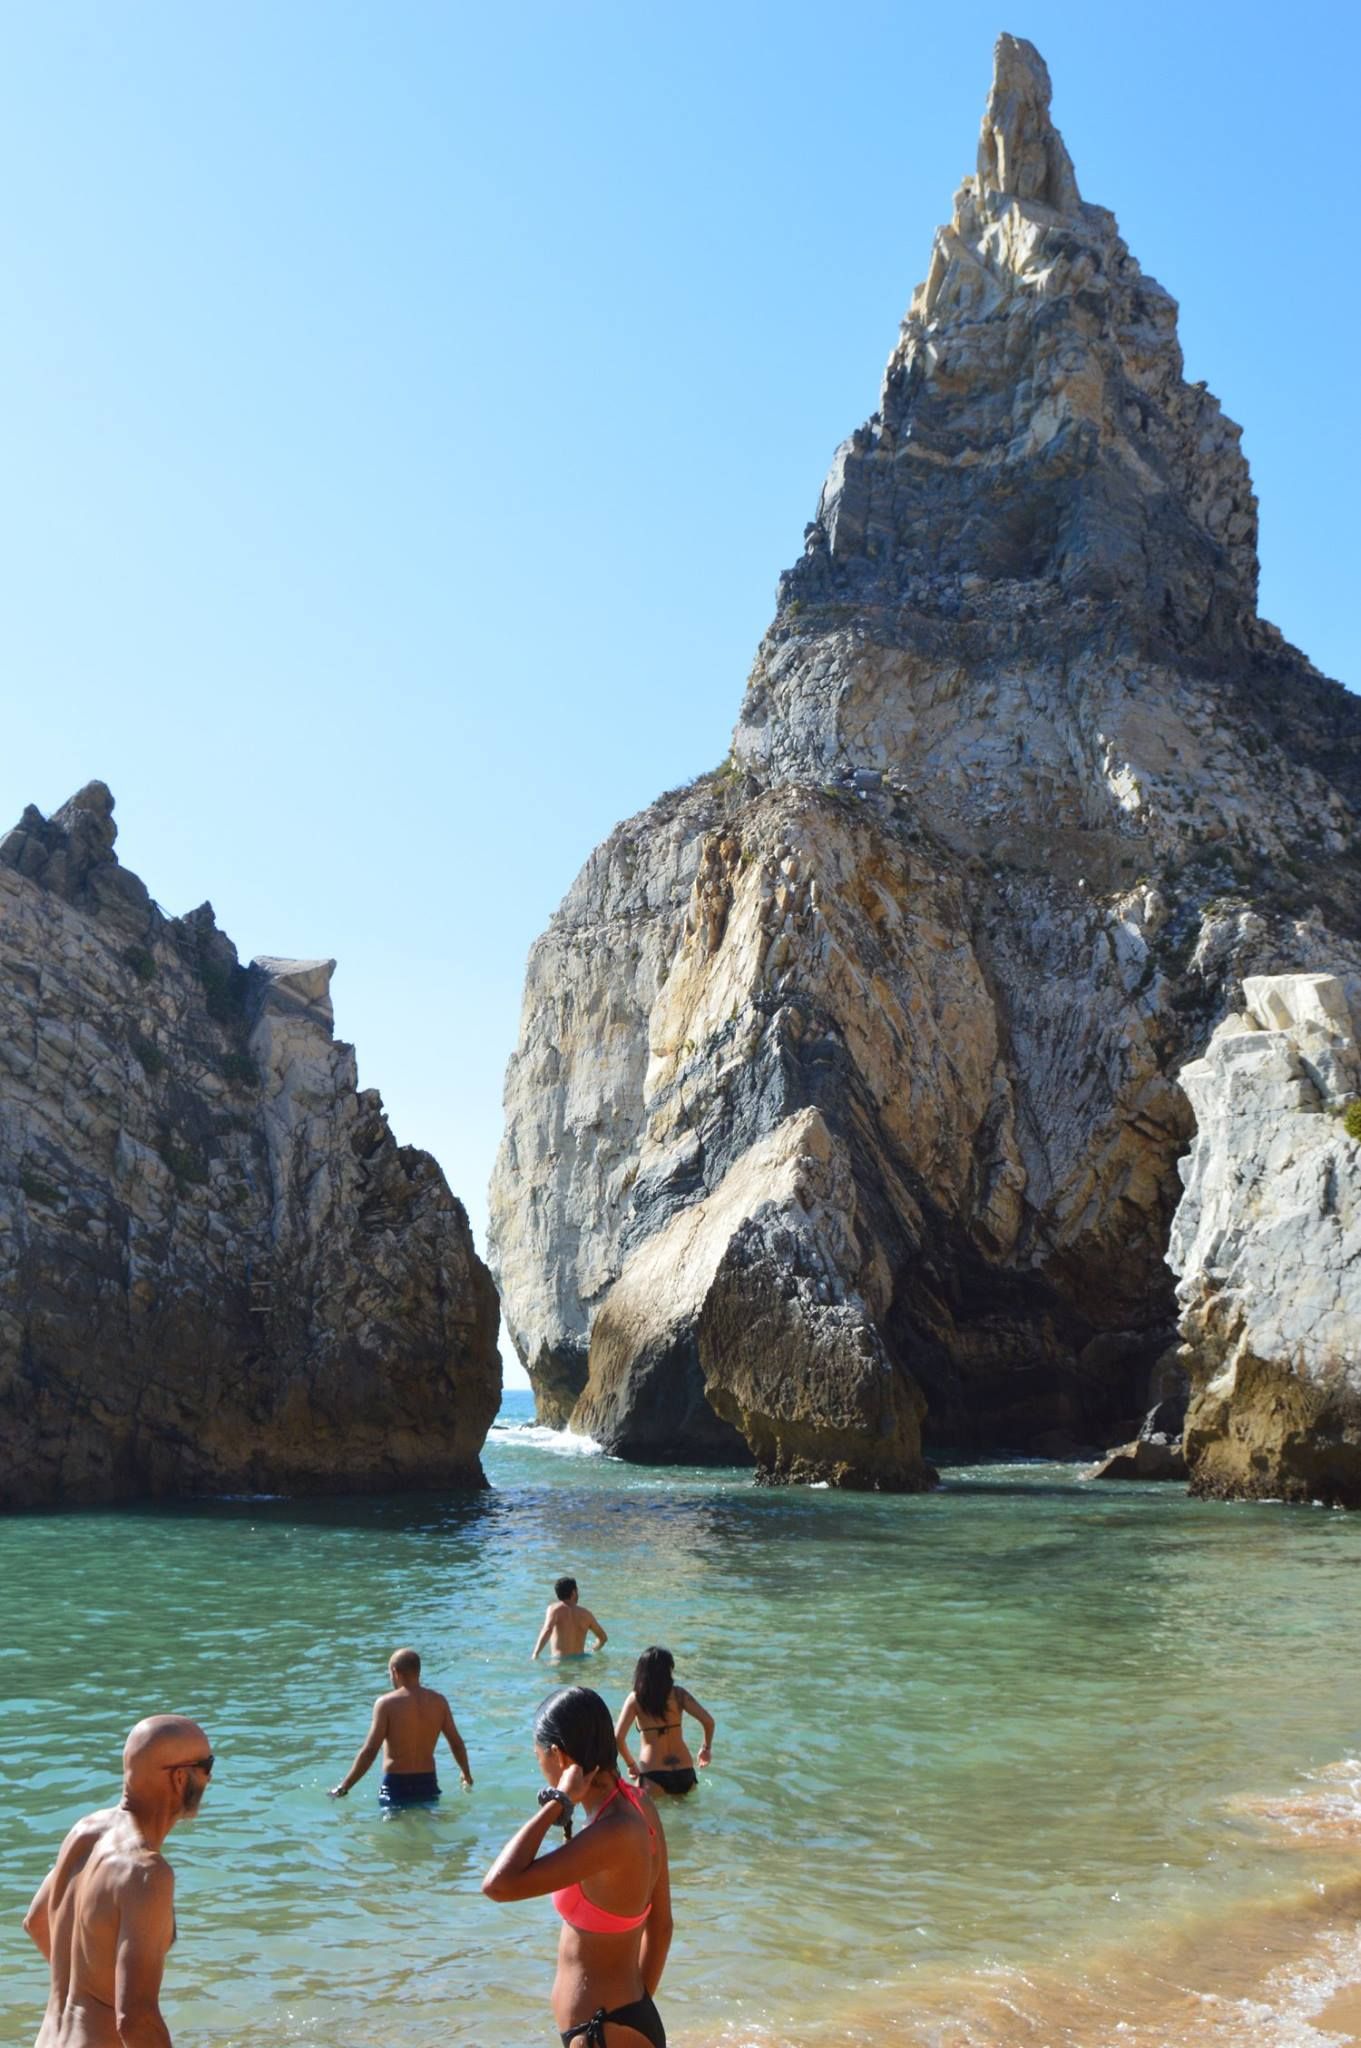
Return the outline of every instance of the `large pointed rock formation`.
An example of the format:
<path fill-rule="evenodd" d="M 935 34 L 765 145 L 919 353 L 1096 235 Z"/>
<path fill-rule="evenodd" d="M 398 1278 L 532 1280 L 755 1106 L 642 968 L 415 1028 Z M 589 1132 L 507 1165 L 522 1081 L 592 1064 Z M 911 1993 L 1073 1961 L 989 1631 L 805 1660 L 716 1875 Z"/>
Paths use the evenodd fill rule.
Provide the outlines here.
<path fill-rule="evenodd" d="M 1084 201 L 1051 113 L 1048 73 L 1030 44 L 1002 37 L 974 175 L 964 180 L 888 363 L 879 411 L 840 448 L 756 659 L 726 765 L 621 826 L 591 858 L 532 954 L 493 1195 L 492 1253 L 510 1329 L 548 1419 L 572 1422 L 635 1458 L 753 1458 L 769 1474 L 908 1488 L 927 1483 L 929 1448 L 1045 1446 L 1131 1434 L 1177 1313 L 1164 1257 L 1192 1115 L 1175 1078 L 1247 971 L 1354 965 L 1361 915 L 1354 804 L 1361 777 L 1361 708 L 1256 617 L 1256 507 L 1238 433 L 1203 386 L 1184 381 L 1173 299 L 1138 268 L 1108 211 Z"/>
<path fill-rule="evenodd" d="M 353 1048 L 334 1039 L 329 988 L 334 961 L 257 960 L 245 968 L 208 907 L 168 919 L 114 854 L 113 797 L 93 782 L 48 820 L 31 807 L 0 847 L 0 1508 L 236 1489 L 317 1490 L 483 1483 L 478 1454 L 500 1398 L 496 1297 L 461 1208 L 429 1154 L 395 1144 L 376 1091 L 358 1089 Z"/>

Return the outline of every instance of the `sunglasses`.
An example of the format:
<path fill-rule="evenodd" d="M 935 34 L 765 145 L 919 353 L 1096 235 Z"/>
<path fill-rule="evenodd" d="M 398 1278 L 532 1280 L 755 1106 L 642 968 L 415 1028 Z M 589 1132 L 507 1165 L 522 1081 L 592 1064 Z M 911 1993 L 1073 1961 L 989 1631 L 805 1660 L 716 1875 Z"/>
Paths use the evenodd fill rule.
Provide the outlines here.
<path fill-rule="evenodd" d="M 186 1760 L 162 1766 L 163 1770 L 170 1771 L 181 1769 L 194 1769 L 202 1771 L 206 1775 L 211 1775 L 215 1762 L 215 1755 L 210 1753 L 203 1757 Z"/>

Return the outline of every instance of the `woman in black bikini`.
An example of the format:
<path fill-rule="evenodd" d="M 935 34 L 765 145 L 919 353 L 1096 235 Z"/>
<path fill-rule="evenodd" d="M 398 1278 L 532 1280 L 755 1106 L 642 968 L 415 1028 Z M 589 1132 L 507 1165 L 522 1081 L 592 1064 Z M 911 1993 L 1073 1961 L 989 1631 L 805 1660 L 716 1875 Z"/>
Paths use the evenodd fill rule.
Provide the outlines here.
<path fill-rule="evenodd" d="M 552 2005 L 564 2048 L 666 2048 L 664 2028 L 653 1999 L 669 1951 L 672 1923 L 666 1845 L 654 1809 L 645 1794 L 621 1782 L 609 1710 L 598 1694 L 584 1687 L 568 1687 L 551 1694 L 540 1708 L 535 1727 L 536 1754 L 545 1783 L 535 1812 L 501 1850 L 482 1882 L 483 1894 L 498 1901 L 551 1895 L 562 1921 Z M 550 1826 L 561 1823 L 569 1840 L 562 1846 L 540 1854 Z M 588 1823 L 573 1837 L 573 1812 L 579 1805 Z"/>
<path fill-rule="evenodd" d="M 695 1763 L 681 1733 L 683 1715 L 688 1713 L 700 1723 L 704 1738 L 696 1759 L 700 1768 L 709 1765 L 715 1724 L 713 1718 L 687 1690 L 673 1683 L 674 1659 L 667 1649 L 654 1646 L 644 1651 L 635 1668 L 633 1689 L 626 1701 L 615 1728 L 617 1747 L 631 1774 L 654 1790 L 680 1797 L 693 1789 L 697 1782 Z M 640 1756 L 636 1764 L 624 1738 L 636 1720 L 640 1739 Z"/>

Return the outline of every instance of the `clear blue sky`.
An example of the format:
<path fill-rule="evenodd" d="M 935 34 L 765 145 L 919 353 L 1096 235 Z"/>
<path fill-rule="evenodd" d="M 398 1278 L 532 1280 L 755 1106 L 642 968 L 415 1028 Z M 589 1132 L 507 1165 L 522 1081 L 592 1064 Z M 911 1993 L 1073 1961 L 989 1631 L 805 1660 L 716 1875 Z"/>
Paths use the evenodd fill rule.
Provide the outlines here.
<path fill-rule="evenodd" d="M 1114 208 L 1135 255 L 1180 299 L 1186 362 L 1242 424 L 1262 508 L 1263 610 L 1325 670 L 1358 681 L 1355 6 L 910 4 L 401 6 L 28 4 L 0 8 L 0 235 L 9 309 L 1 330 L 4 704 L 0 816 L 54 806 L 95 775 L 116 792 L 121 854 L 171 912 L 210 898 L 241 951 L 337 955 L 336 1015 L 402 1138 L 434 1149 L 481 1231 L 525 954 L 588 851 L 618 819 L 723 757 L 751 657 L 837 441 L 873 409 L 883 360 L 975 143 L 999 28 L 1038 42 L 1084 196 Z"/>

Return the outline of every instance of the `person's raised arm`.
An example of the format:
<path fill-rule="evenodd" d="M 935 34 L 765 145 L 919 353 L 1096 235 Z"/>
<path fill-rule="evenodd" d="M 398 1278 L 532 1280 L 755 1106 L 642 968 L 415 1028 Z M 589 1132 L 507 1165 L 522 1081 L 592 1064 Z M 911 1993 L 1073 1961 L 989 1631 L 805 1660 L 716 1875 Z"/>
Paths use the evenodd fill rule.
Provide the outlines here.
<path fill-rule="evenodd" d="M 554 1610 L 551 1604 L 546 1612 L 545 1619 L 534 1646 L 531 1660 L 536 1661 L 549 1637 L 552 1626 Z"/>
<path fill-rule="evenodd" d="M 607 1830 L 586 1827 L 570 1841 L 542 1855 L 539 1851 L 549 1828 L 562 1818 L 564 1810 L 559 1800 L 550 1800 L 536 1810 L 504 1847 L 482 1880 L 483 1895 L 500 1902 L 539 1897 L 594 1874 L 608 1865 L 614 1853 Z"/>
<path fill-rule="evenodd" d="M 639 1768 L 627 1745 L 626 1737 L 637 1716 L 636 1694 L 630 1692 L 621 1711 L 615 1727 L 615 1737 L 617 1750 L 632 1777 L 638 1778 Z"/>
<path fill-rule="evenodd" d="M 447 1699 L 443 1701 L 444 1709 L 443 1732 L 459 1769 L 464 1786 L 471 1790 L 473 1783 L 466 1749 L 453 1718 Z"/>
<path fill-rule="evenodd" d="M 661 1861 L 651 1897 L 649 1916 L 644 1925 L 640 1955 L 640 1969 L 645 1989 L 651 1997 L 656 1995 L 672 1941 L 673 1923 L 669 1875 L 669 1862 L 664 1834 L 658 1822 L 657 1832 L 661 1853 Z"/>
<path fill-rule="evenodd" d="M 159 2009 L 159 1995 L 165 1959 L 174 1934 L 173 1875 L 168 1865 L 158 1859 L 149 1869 L 138 1869 L 122 1888 L 118 1934 L 115 1948 L 114 2013 L 120 2048 L 173 2048 L 171 2036 Z"/>
<path fill-rule="evenodd" d="M 385 1702 L 381 1699 L 375 1703 L 370 1729 L 348 1773 L 328 1794 L 332 1797 L 343 1797 L 371 1766 L 385 1739 L 387 1712 Z"/>
<path fill-rule="evenodd" d="M 704 1740 L 697 1754 L 697 1761 L 700 1766 L 706 1766 L 711 1762 L 712 1744 L 715 1727 L 715 1720 L 700 1703 L 685 1689 L 677 1688 L 677 1697 L 682 1708 L 700 1722 L 704 1732 Z"/>

